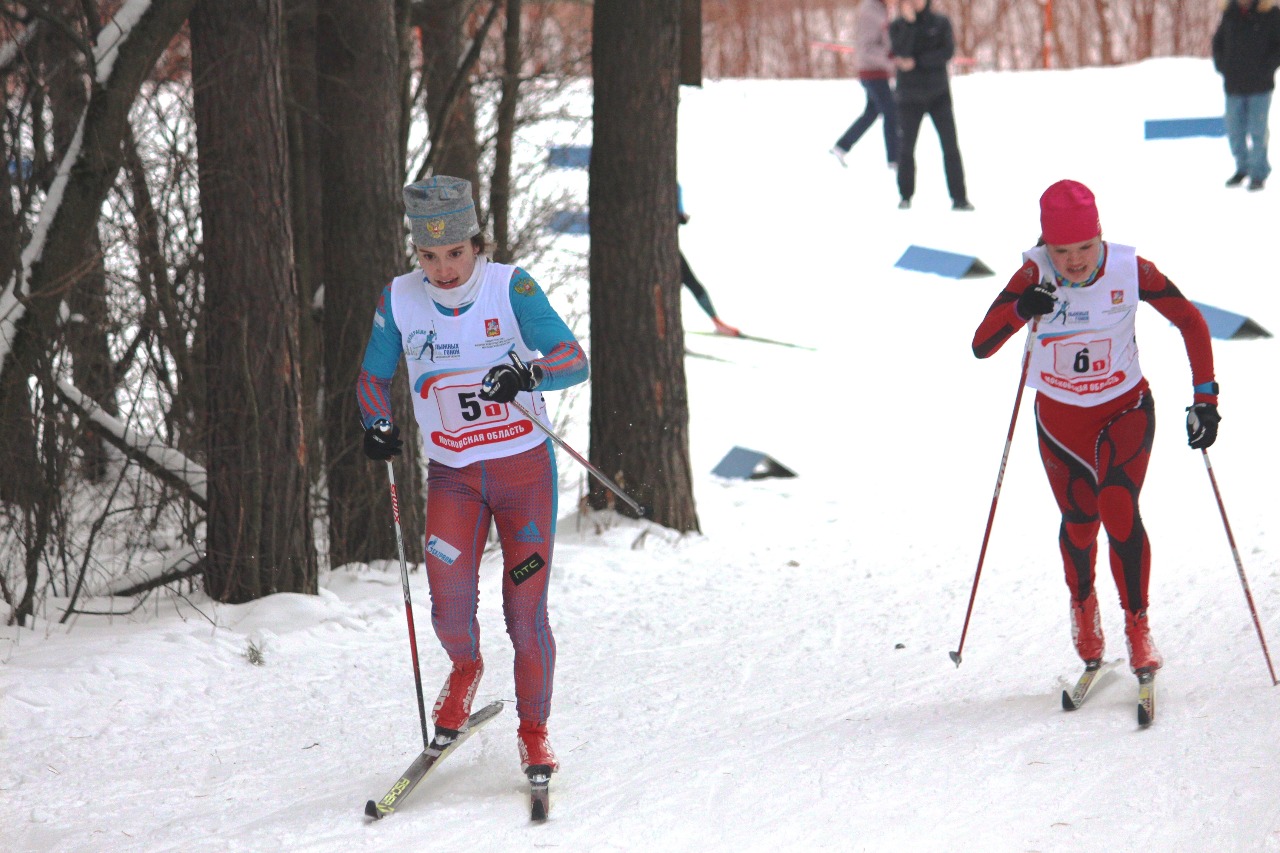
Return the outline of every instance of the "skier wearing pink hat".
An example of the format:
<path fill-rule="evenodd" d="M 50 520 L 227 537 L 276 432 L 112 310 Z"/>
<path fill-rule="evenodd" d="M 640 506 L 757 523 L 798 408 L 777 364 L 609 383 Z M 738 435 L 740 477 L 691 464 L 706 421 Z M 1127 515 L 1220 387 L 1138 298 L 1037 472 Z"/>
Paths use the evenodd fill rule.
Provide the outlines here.
<path fill-rule="evenodd" d="M 1147 303 L 1178 327 L 1190 362 L 1193 398 L 1186 415 L 1189 446 L 1206 449 L 1215 441 L 1219 419 L 1210 334 L 1200 312 L 1157 267 L 1130 247 L 1104 241 L 1094 194 L 1081 183 L 1065 179 L 1050 186 L 1040 198 L 1041 239 L 995 299 L 975 333 L 972 348 L 978 359 L 990 356 L 1029 322 L 1026 383 L 1037 391 L 1035 409 L 1041 459 L 1062 517 L 1058 543 L 1071 596 L 1072 632 L 1078 656 L 1094 667 L 1103 658 L 1104 642 L 1094 581 L 1098 531 L 1103 526 L 1108 535 L 1111 569 L 1124 613 L 1130 668 L 1142 678 L 1159 669 L 1163 661 L 1150 635 L 1147 614 L 1151 552 L 1138 504 L 1154 438 L 1155 408 L 1151 391 L 1140 367 L 1134 322 L 1139 302 Z"/>

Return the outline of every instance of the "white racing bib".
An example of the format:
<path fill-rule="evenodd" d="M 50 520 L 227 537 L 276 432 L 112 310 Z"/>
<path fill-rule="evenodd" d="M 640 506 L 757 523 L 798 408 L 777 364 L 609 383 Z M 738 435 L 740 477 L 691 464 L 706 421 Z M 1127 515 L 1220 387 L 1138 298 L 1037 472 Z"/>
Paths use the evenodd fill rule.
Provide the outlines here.
<path fill-rule="evenodd" d="M 1090 285 L 1083 287 L 1059 287 L 1056 293 L 1058 303 L 1054 312 L 1041 316 L 1035 330 L 1027 381 L 1028 385 L 1058 401 L 1077 406 L 1094 406 L 1117 398 L 1137 385 L 1142 379 L 1135 334 L 1135 318 L 1140 299 L 1135 248 L 1108 243 L 1105 273 Z M 1046 247 L 1039 246 L 1024 253 L 1024 259 L 1036 262 L 1042 280 L 1053 281 L 1053 271 Z"/>
<path fill-rule="evenodd" d="M 483 377 L 492 366 L 510 362 L 508 354 L 514 350 L 526 363 L 538 354 L 525 346 L 511 303 L 510 284 L 515 267 L 490 262 L 475 300 L 461 316 L 443 315 L 430 298 L 420 270 L 395 278 L 391 288 L 392 311 L 400 332 L 413 395 L 415 415 L 422 431 L 424 451 L 428 458 L 455 467 L 523 452 L 541 444 L 547 437 L 533 421 L 513 405 L 483 400 L 479 394 Z M 541 393 L 521 392 L 515 399 L 541 423 L 548 423 Z"/>

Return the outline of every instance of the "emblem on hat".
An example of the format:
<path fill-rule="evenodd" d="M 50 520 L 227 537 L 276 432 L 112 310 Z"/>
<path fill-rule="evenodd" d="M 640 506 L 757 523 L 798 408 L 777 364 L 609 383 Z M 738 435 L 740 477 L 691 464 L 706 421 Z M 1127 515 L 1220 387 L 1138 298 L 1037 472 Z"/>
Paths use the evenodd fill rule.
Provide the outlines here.
<path fill-rule="evenodd" d="M 426 221 L 425 225 L 428 231 L 434 239 L 440 239 L 445 231 L 446 223 L 445 219 L 435 219 Z"/>

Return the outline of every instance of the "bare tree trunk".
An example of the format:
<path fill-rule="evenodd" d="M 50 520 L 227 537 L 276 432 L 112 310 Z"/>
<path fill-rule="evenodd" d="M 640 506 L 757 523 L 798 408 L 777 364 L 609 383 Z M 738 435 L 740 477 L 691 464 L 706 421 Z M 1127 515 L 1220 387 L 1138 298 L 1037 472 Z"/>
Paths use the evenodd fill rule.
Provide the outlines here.
<path fill-rule="evenodd" d="M 311 526 L 301 393 L 298 296 L 292 270 L 287 138 L 282 79 L 283 22 L 282 0 L 199 0 L 190 20 L 206 286 L 209 507 L 205 591 L 216 600 L 239 603 L 277 592 L 316 592 L 317 564 Z"/>
<path fill-rule="evenodd" d="M 439 121 L 445 106 L 449 88 L 457 73 L 468 41 L 465 23 L 471 0 L 424 0 L 420 5 L 420 17 L 417 22 L 421 27 L 424 70 L 427 82 L 427 114 L 433 124 Z M 478 194 L 480 184 L 475 107 L 469 84 L 462 88 L 452 108 L 444 117 L 438 144 L 441 150 L 432 152 L 433 174 L 449 175 L 468 179 Z"/>
<path fill-rule="evenodd" d="M 70 285 L 67 297 L 72 317 L 67 329 L 67 345 L 71 354 L 75 383 L 113 415 L 119 412 L 115 399 L 116 383 L 108 344 L 106 275 L 101 241 L 96 224 L 82 249 L 79 267 L 83 274 Z M 62 36 L 62 31 L 45 27 L 46 38 L 41 39 L 40 51 L 46 71 L 52 117 L 51 127 L 56 161 L 67 154 L 88 101 L 84 83 L 84 63 L 74 44 Z M 89 481 L 101 481 L 106 475 L 106 444 L 87 427 L 76 437 L 83 457 L 82 471 Z"/>
<path fill-rule="evenodd" d="M 493 225 L 494 244 L 493 258 L 502 263 L 511 263 L 511 241 L 509 223 L 512 147 L 519 96 L 520 73 L 522 64 L 521 47 L 521 30 L 522 0 L 506 0 L 504 40 L 504 59 L 501 97 L 498 110 L 495 145 L 495 162 L 490 189 L 490 207 Z"/>
<path fill-rule="evenodd" d="M 299 299 L 302 398 L 308 458 L 322 459 L 320 416 L 323 376 L 323 332 L 319 312 L 314 307 L 325 283 L 322 222 L 323 198 L 321 187 L 320 122 L 317 88 L 316 0 L 285 0 L 286 55 L 285 82 L 290 171 L 289 175 L 295 275 L 297 279 Z M 317 479 L 324 469 L 317 464 L 309 473 Z"/>
<path fill-rule="evenodd" d="M 188 455 L 202 454 L 204 447 L 203 426 L 206 422 L 206 396 L 201 366 L 204 335 L 201 308 L 198 299 L 182 300 L 177 283 L 192 276 L 189 261 L 172 272 L 162 244 L 165 224 L 156 208 L 148 181 L 149 173 L 138 150 L 137 141 L 131 133 L 125 143 L 127 186 L 137 226 L 135 246 L 139 259 L 138 267 L 140 296 L 146 305 L 140 312 L 144 326 L 141 339 L 135 345 L 152 352 L 157 380 L 165 384 L 172 396 L 170 408 L 165 415 L 177 448 Z M 188 331 L 196 330 L 195 342 L 188 343 Z"/>
<path fill-rule="evenodd" d="M 111 65 L 86 76 L 90 96 L 79 125 L 78 143 L 49 174 L 46 199 L 56 200 L 40 211 L 38 230 L 24 234 L 7 191 L 0 203 L 4 209 L 0 266 L 8 275 L 0 283 L 0 298 L 7 302 L 5 348 L 0 356 L 0 499 L 15 501 L 23 514 L 28 573 L 34 570 L 48 542 L 62 468 L 48 463 L 58 455 L 56 419 L 43 423 L 37 447 L 36 417 L 52 417 L 47 394 L 40 403 L 32 398 L 29 381 L 33 376 L 43 388 L 52 388 L 51 353 L 60 338 L 59 317 L 70 287 L 82 277 L 85 246 L 91 244 L 102 206 L 122 163 L 122 142 L 127 136 L 129 110 L 144 79 L 185 18 L 195 0 L 156 0 L 144 8 L 127 32 L 113 32 L 115 50 Z M 32 170 L 39 175 L 46 143 L 43 120 L 37 117 L 30 128 L 37 156 Z M 28 586 L 13 616 L 20 624 L 33 606 L 32 575 L 28 575 Z M 32 105 L 41 103 L 40 81 L 34 77 L 18 84 L 38 87 L 30 95 Z M 19 239 L 30 241 L 21 248 L 31 253 L 30 267 L 25 269 L 16 250 Z M 31 204 L 34 193 L 27 187 L 18 193 L 22 204 Z M 64 32 L 75 38 L 76 26 L 68 26 Z M 88 54 L 84 43 L 78 49 L 83 56 Z M 19 150 L 12 142 L 5 153 Z"/>
<path fill-rule="evenodd" d="M 0 502 L 23 506 L 27 503 L 22 498 L 24 478 L 20 473 L 32 470 L 34 463 L 34 436 L 30 426 L 30 404 L 26 373 L 17 369 L 0 369 Z M 5 281 L 17 281 L 21 271 L 19 233 L 19 219 L 10 201 L 13 195 L 9 169 L 0 167 L 0 273 Z M 4 153 L 7 155 L 17 147 L 6 144 Z M 0 362 L 1 368 L 10 362 Z M 14 156 L 13 162 L 21 162 Z"/>
<path fill-rule="evenodd" d="M 593 369 L 590 437 L 592 461 L 649 508 L 656 522 L 679 531 L 698 530 L 688 449 L 688 412 L 676 229 L 676 128 L 678 93 L 680 0 L 601 0 L 594 5 L 594 129 L 589 196 L 591 234 L 590 263 L 591 346 Z M 608 506 L 611 495 L 594 482 L 590 500 L 594 507 Z"/>
<path fill-rule="evenodd" d="M 1094 7 L 1097 18 L 1096 31 L 1101 50 L 1100 58 L 1102 65 L 1107 66 L 1116 64 L 1111 27 L 1107 12 L 1109 5 L 1107 0 L 1095 0 Z M 1088 57 L 1081 56 L 1078 66 L 1088 63 Z"/>
<path fill-rule="evenodd" d="M 331 563 L 335 566 L 350 562 L 393 558 L 396 553 L 389 496 L 383 466 L 371 464 L 362 451 L 363 428 L 359 421 L 355 385 L 380 292 L 406 266 L 401 193 L 405 171 L 398 118 L 401 104 L 398 39 L 394 0 L 369 0 L 355 5 L 346 0 L 319 0 L 318 48 L 324 61 L 318 85 L 322 123 L 320 169 L 324 191 L 323 239 L 326 276 L 324 317 L 325 433 Z"/>
<path fill-rule="evenodd" d="M 684 85 L 702 86 L 702 0 L 681 0 L 680 63 L 680 75 L 679 82 Z"/>
<path fill-rule="evenodd" d="M 1137 0 L 1134 18 L 1136 26 L 1134 58 L 1140 60 L 1150 58 L 1155 54 L 1155 0 Z"/>

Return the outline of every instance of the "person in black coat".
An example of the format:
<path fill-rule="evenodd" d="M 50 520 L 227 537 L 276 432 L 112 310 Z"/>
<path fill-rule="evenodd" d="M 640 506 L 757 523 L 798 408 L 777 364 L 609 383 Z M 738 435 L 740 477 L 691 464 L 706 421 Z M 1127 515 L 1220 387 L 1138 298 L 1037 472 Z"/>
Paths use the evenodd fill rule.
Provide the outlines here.
<path fill-rule="evenodd" d="M 954 210 L 973 210 L 967 195 L 963 166 L 956 136 L 956 129 L 947 69 L 947 64 L 954 54 L 954 39 L 951 21 L 945 16 L 932 10 L 932 0 L 902 0 L 899 17 L 890 24 L 890 41 L 897 72 L 896 91 L 900 132 L 897 175 L 902 209 L 909 208 L 915 191 L 915 165 L 914 150 L 923 116 L 929 115 L 939 136 L 943 153 L 946 179 Z"/>
<path fill-rule="evenodd" d="M 1225 121 L 1230 149 L 1236 164 L 1235 172 L 1227 182 L 1228 187 L 1240 186 L 1248 177 L 1248 190 L 1262 190 L 1271 170 L 1267 155 L 1268 119 L 1274 87 L 1274 75 L 1280 64 L 1280 11 L 1275 0 L 1224 0 L 1222 18 L 1212 40 L 1212 53 L 1216 70 L 1223 76 L 1226 99 Z"/>

